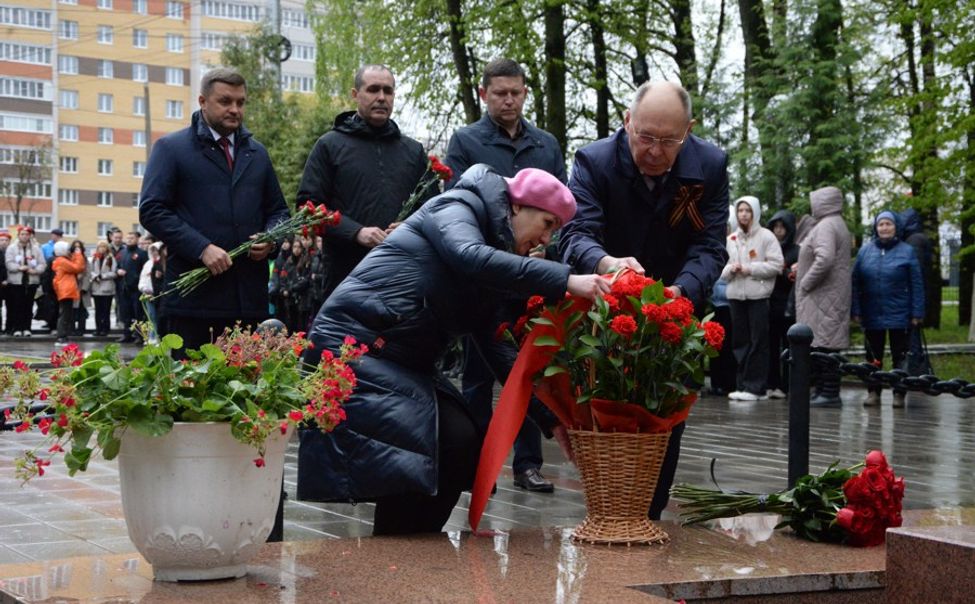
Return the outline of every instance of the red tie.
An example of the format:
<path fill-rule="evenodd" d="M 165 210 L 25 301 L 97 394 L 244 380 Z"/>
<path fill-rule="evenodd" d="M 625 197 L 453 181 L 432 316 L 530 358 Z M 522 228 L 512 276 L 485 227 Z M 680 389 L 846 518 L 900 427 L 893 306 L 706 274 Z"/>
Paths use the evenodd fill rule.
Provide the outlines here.
<path fill-rule="evenodd" d="M 230 148 L 231 144 L 227 137 L 221 137 L 218 141 L 223 149 L 227 163 L 228 167 L 232 173 L 233 170 L 233 158 L 230 152 Z"/>

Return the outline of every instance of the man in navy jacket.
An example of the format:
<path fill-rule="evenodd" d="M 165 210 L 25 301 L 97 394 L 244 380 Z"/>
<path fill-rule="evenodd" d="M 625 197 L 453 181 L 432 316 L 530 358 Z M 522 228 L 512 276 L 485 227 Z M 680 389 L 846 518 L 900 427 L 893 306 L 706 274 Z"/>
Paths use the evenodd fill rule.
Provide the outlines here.
<path fill-rule="evenodd" d="M 255 324 L 268 317 L 268 256 L 274 247 L 270 244 L 253 245 L 248 256 L 231 260 L 228 251 L 287 218 L 289 212 L 267 151 L 242 124 L 247 86 L 242 76 L 233 69 L 221 68 L 206 73 L 201 81 L 200 110 L 194 113 L 189 127 L 166 136 L 155 143 L 144 177 L 139 210 L 142 225 L 166 244 L 168 250 L 165 283 L 172 283 L 181 273 L 205 265 L 213 276 L 186 298 L 174 293 L 163 298 L 160 312 L 168 322 L 168 332 L 183 336 L 185 349 L 197 348 L 239 320 L 246 324 Z"/>
<path fill-rule="evenodd" d="M 567 179 L 563 154 L 553 135 L 530 124 L 522 115 L 527 95 L 525 72 L 518 62 L 501 57 L 490 62 L 484 69 L 479 94 L 486 107 L 486 112 L 480 120 L 455 131 L 449 142 L 445 162 L 453 171 L 453 177 L 446 185 L 451 189 L 470 166 L 479 163 L 490 165 L 501 176 L 511 178 L 522 168 L 535 168 L 546 171 L 565 183 Z M 531 421 L 526 420 L 514 444 L 513 472 L 515 486 L 534 492 L 554 492 L 554 485 L 543 477 L 540 471 L 543 463 L 540 429 Z M 465 343 L 465 363 L 463 379 L 463 393 L 481 429 L 485 431 L 493 413 L 494 376 L 485 362 L 473 348 L 473 342 L 468 338 Z M 517 319 L 518 313 L 511 320 Z"/>
<path fill-rule="evenodd" d="M 678 84 L 650 81 L 639 88 L 624 118 L 624 126 L 611 136 L 593 143 L 577 151 L 569 186 L 577 200 L 577 216 L 562 229 L 559 248 L 564 260 L 580 273 L 607 273 L 624 266 L 664 282 L 674 294 L 687 296 L 699 312 L 726 262 L 725 237 L 729 200 L 726 152 L 690 133 L 694 125 L 690 97 Z M 651 519 L 658 519 L 667 502 L 677 463 L 684 424 L 674 427 L 650 511 Z"/>

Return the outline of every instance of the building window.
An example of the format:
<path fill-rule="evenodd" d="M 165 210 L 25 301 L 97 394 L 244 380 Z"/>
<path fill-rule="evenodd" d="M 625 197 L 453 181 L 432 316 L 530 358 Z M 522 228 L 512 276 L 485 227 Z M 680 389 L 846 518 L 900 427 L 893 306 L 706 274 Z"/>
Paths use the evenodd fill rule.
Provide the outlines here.
<path fill-rule="evenodd" d="M 79 201 L 79 191 L 70 189 L 59 189 L 58 201 L 60 205 L 78 205 Z"/>
<path fill-rule="evenodd" d="M 146 163 L 142 161 L 133 161 L 133 177 L 140 178 L 144 176 L 146 165 Z"/>
<path fill-rule="evenodd" d="M 68 157 L 62 156 L 59 161 L 60 165 L 60 171 L 67 173 L 78 173 L 78 157 Z"/>
<path fill-rule="evenodd" d="M 0 164 L 15 165 L 32 165 L 37 166 L 41 165 L 40 158 L 38 154 L 35 150 L 28 148 L 0 147 Z"/>
<path fill-rule="evenodd" d="M 60 140 L 73 142 L 78 141 L 79 133 L 79 129 L 77 125 L 71 125 L 61 124 L 59 127 L 59 138 Z"/>
<path fill-rule="evenodd" d="M 0 130 L 4 130 L 26 132 L 50 134 L 53 130 L 53 121 L 50 119 L 37 117 L 33 115 L 18 114 L 10 113 L 0 113 Z"/>
<path fill-rule="evenodd" d="M 97 163 L 98 175 L 111 176 L 113 172 L 113 161 L 108 159 L 99 159 Z"/>
<path fill-rule="evenodd" d="M 79 105 L 79 95 L 78 91 L 72 90 L 61 90 L 59 94 L 59 104 L 61 109 L 78 109 Z"/>
<path fill-rule="evenodd" d="M 60 74 L 73 75 L 78 74 L 79 65 L 78 56 L 59 55 L 58 60 L 58 66 Z"/>
<path fill-rule="evenodd" d="M 109 234 L 114 227 L 114 223 L 110 222 L 97 222 L 97 233 L 100 238 L 108 239 Z"/>
<path fill-rule="evenodd" d="M 51 65 L 51 48 L 40 46 L 10 42 L 0 42 L 0 60 L 43 65 Z"/>
<path fill-rule="evenodd" d="M 141 29 L 133 29 L 133 46 L 136 48 L 148 48 L 148 34 L 147 30 Z"/>
<path fill-rule="evenodd" d="M 144 82 L 148 82 L 148 68 L 146 64 L 132 63 L 132 77 L 133 81 Z"/>
<path fill-rule="evenodd" d="M 97 0 L 96 6 L 100 9 L 109 10 L 113 9 L 113 0 Z"/>
<path fill-rule="evenodd" d="M 223 49 L 226 41 L 226 35 L 212 32 L 203 32 L 201 35 L 201 48 L 205 50 L 214 50 L 218 51 Z"/>
<path fill-rule="evenodd" d="M 110 79 L 114 77 L 114 66 L 113 61 L 109 60 L 99 60 L 97 69 L 97 73 L 98 77 L 103 78 L 108 78 Z"/>
<path fill-rule="evenodd" d="M 112 207 L 113 203 L 113 192 L 99 191 L 97 195 L 97 206 L 102 207 Z"/>
<path fill-rule="evenodd" d="M 110 113 L 114 111 L 114 98 L 112 94 L 100 93 L 98 95 L 98 111 L 105 113 Z"/>
<path fill-rule="evenodd" d="M 18 98 L 37 100 L 49 100 L 50 86 L 45 86 L 46 82 L 41 80 L 35 80 L 0 76 L 0 96 Z"/>
<path fill-rule="evenodd" d="M 59 227 L 63 232 L 64 237 L 77 237 L 78 233 L 78 221 L 59 221 Z"/>
<path fill-rule="evenodd" d="M 167 51 L 177 53 L 183 53 L 183 36 L 179 34 L 166 34 L 166 47 Z"/>
<path fill-rule="evenodd" d="M 132 5 L 132 9 L 133 13 L 145 15 L 148 14 L 147 5 L 147 0 L 133 0 Z"/>
<path fill-rule="evenodd" d="M 25 226 L 30 226 L 37 231 L 49 231 L 51 227 L 51 216 L 41 216 L 33 215 L 31 216 L 22 216 L 22 220 Z"/>
<path fill-rule="evenodd" d="M 46 10 L 39 10 L 26 8 L 6 6 L 0 6 L 0 24 L 16 26 L 28 28 L 50 30 L 51 28 L 51 12 Z"/>
<path fill-rule="evenodd" d="M 59 4 L 73 5 L 77 5 L 78 4 L 78 0 L 58 0 Z"/>
<path fill-rule="evenodd" d="M 175 85 L 182 86 L 184 83 L 184 72 L 182 68 L 168 67 L 166 69 L 166 83 L 169 85 Z"/>
<path fill-rule="evenodd" d="M 172 119 L 183 119 L 183 101 L 167 100 L 166 103 L 166 117 Z"/>
<path fill-rule="evenodd" d="M 12 190 L 17 189 L 21 191 L 24 197 L 37 198 L 51 198 L 52 186 L 50 182 L 35 182 L 25 183 L 19 180 L 13 179 L 4 179 L 1 184 L 5 190 Z"/>
<path fill-rule="evenodd" d="M 77 21 L 65 20 L 60 20 L 59 25 L 59 38 L 64 39 L 77 40 L 79 36 L 78 32 L 79 30 Z"/>
<path fill-rule="evenodd" d="M 183 20 L 183 3 L 171 0 L 166 1 L 166 16 L 169 18 Z"/>
<path fill-rule="evenodd" d="M 114 32 L 112 26 L 104 25 L 98 25 L 97 30 L 97 42 L 101 44 L 114 44 Z"/>
<path fill-rule="evenodd" d="M 259 6 L 248 4 L 241 4 L 211 0 L 204 0 L 202 3 L 202 12 L 203 16 L 234 20 L 256 22 L 261 20 L 262 16 L 262 12 Z"/>
<path fill-rule="evenodd" d="M 282 79 L 283 89 L 288 90 L 306 93 L 314 92 L 314 78 L 309 76 L 302 76 L 285 74 Z"/>
<path fill-rule="evenodd" d="M 146 141 L 145 132 L 140 130 L 136 130 L 132 132 L 132 145 L 138 147 L 146 147 Z"/>
<path fill-rule="evenodd" d="M 311 62 L 315 62 L 315 48 L 313 45 L 299 44 L 294 44 L 293 47 L 292 59 L 298 61 Z"/>
<path fill-rule="evenodd" d="M 307 15 L 304 11 L 291 9 L 283 9 L 281 12 L 281 26 L 305 29 L 309 29 L 309 24 Z"/>
<path fill-rule="evenodd" d="M 146 108 L 145 97 L 138 96 L 133 98 L 133 115 L 140 116 L 144 116 Z"/>
<path fill-rule="evenodd" d="M 98 142 L 104 144 L 112 144 L 114 137 L 114 132 L 113 128 L 103 127 L 98 127 Z"/>

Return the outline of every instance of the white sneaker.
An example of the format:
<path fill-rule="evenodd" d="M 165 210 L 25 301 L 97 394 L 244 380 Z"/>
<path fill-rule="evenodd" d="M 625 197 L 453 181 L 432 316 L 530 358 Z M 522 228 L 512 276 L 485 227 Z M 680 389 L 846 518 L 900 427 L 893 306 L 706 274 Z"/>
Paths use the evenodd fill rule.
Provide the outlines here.
<path fill-rule="evenodd" d="M 754 401 L 761 400 L 761 396 L 746 391 L 742 391 L 737 393 L 738 395 L 736 400 L 747 401 Z"/>
<path fill-rule="evenodd" d="M 775 399 L 784 399 L 788 396 L 781 389 L 775 388 L 777 389 L 769 390 L 767 394 L 768 398 Z"/>
<path fill-rule="evenodd" d="M 13 338 L 14 337 L 19 337 L 23 336 L 23 332 L 21 331 L 16 331 L 12 333 Z"/>
<path fill-rule="evenodd" d="M 31 331 L 30 330 L 26 330 L 21 334 L 25 337 L 31 337 L 32 335 Z"/>

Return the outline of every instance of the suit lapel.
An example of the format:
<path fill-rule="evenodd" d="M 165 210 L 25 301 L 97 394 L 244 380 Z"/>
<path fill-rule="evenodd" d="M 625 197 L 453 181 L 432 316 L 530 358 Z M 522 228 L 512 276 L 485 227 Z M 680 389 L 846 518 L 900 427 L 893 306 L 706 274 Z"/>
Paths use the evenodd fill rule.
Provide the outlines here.
<path fill-rule="evenodd" d="M 241 144 L 235 155 L 233 177 L 232 182 L 232 186 L 235 186 L 251 162 L 253 157 L 253 150 L 248 144 Z"/>

